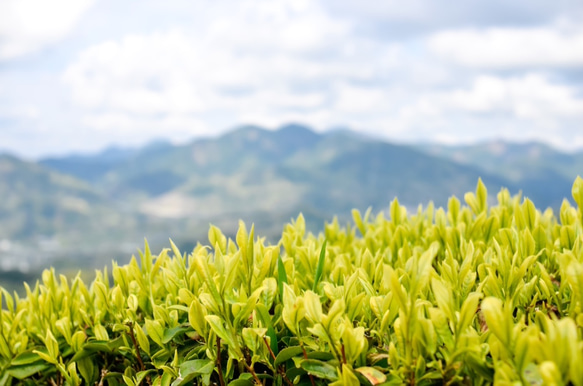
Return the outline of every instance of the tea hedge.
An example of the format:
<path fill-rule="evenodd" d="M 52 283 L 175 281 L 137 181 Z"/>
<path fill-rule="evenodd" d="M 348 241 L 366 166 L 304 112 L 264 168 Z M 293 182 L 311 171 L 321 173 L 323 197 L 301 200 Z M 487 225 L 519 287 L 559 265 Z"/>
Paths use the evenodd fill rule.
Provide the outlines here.
<path fill-rule="evenodd" d="M 354 385 L 509 384 L 583 385 L 583 179 L 577 178 L 571 192 L 577 208 L 564 201 L 556 218 L 552 210 L 538 211 L 532 202 L 503 190 L 490 202 L 484 185 L 479 181 L 475 192 L 464 195 L 465 206 L 452 196 L 446 208 L 435 208 L 433 203 L 410 214 L 395 198 L 387 215 L 353 212 L 353 223 L 342 228 L 335 219 L 319 235 L 307 234 L 302 215 L 285 226 L 279 244 L 269 245 L 241 223 L 235 240 L 228 239 L 214 226 L 209 227 L 208 245 L 199 245 L 189 254 L 180 252 L 174 244 L 154 256 L 146 243 L 144 252 L 122 267 L 114 262 L 111 270 L 97 271 L 94 281 L 88 286 L 78 277 L 70 280 L 47 269 L 33 288 L 25 284 L 26 297 L 0 290 L 4 306 L 0 314 L 0 383 L 28 385 L 241 385 Z"/>

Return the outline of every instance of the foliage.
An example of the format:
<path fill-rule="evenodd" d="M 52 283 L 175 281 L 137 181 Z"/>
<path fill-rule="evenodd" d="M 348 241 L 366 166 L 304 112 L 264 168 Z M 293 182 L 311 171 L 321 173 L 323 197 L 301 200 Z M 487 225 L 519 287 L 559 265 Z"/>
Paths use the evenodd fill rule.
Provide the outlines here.
<path fill-rule="evenodd" d="M 453 196 L 444 210 L 431 204 L 411 215 L 395 198 L 390 207 L 389 215 L 353 212 L 354 223 L 341 228 L 335 219 L 317 236 L 306 233 L 303 216 L 286 225 L 278 245 L 267 245 L 241 222 L 235 240 L 228 239 L 213 225 L 208 232 L 209 246 L 199 245 L 187 256 L 173 244 L 155 257 L 146 243 L 145 251 L 127 265 L 99 271 L 89 287 L 78 277 L 71 281 L 48 269 L 32 289 L 27 285 L 24 299 L 0 290 L 5 307 L 0 314 L 0 384 L 108 385 L 265 384 L 283 385 L 474 384 L 583 384 L 583 180 L 577 177 L 572 192 L 577 208 L 564 201 L 557 219 L 551 210 L 538 211 L 530 200 L 499 191 L 496 205 L 490 207 L 486 188 L 480 180 L 475 193 L 466 193 L 464 206 Z"/>

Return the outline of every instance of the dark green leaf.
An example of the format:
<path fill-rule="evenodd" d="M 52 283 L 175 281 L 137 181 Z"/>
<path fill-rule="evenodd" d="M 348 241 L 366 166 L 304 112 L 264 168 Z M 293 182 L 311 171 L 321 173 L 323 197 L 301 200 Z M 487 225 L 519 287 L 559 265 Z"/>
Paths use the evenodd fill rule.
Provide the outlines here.
<path fill-rule="evenodd" d="M 50 367 L 48 363 L 44 362 L 40 363 L 34 363 L 25 365 L 17 366 L 11 366 L 7 371 L 8 374 L 13 377 L 21 380 L 30 377 L 35 374 L 46 370 Z"/>
<path fill-rule="evenodd" d="M 232 381 L 227 385 L 232 386 L 254 386 L 254 385 L 253 381 L 245 379 L 239 379 Z"/>
<path fill-rule="evenodd" d="M 99 371 L 97 367 L 92 358 L 87 357 L 77 361 L 77 367 L 82 376 L 85 380 L 86 384 L 91 385 L 96 382 L 99 375 Z"/>
<path fill-rule="evenodd" d="M 196 359 L 194 360 L 186 361 L 180 365 L 179 372 L 179 378 L 175 380 L 172 384 L 172 386 L 184 386 L 182 385 L 192 384 L 192 380 L 197 377 L 202 375 L 211 374 L 213 371 L 215 366 L 213 361 L 206 359 Z"/>
<path fill-rule="evenodd" d="M 40 361 L 42 361 L 42 359 L 37 354 L 30 351 L 25 352 L 21 353 L 20 354 L 13 359 L 12 358 L 11 365 L 13 366 L 17 366 L 29 364 Z"/>
<path fill-rule="evenodd" d="M 281 351 L 277 356 L 274 365 L 277 366 L 287 361 L 293 357 L 301 355 L 303 351 L 302 347 L 298 346 L 292 346 L 294 347 L 289 347 L 282 350 Z"/>
<path fill-rule="evenodd" d="M 256 309 L 258 317 L 263 325 L 267 328 L 266 336 L 270 338 L 270 347 L 273 353 L 277 356 L 279 351 L 277 341 L 277 336 L 275 331 L 273 325 L 269 312 L 266 307 L 262 304 L 257 304 Z"/>
<path fill-rule="evenodd" d="M 305 370 L 309 373 L 322 379 L 334 381 L 338 379 L 338 376 L 336 368 L 326 363 L 319 360 L 311 359 L 305 359 L 300 363 L 301 368 Z"/>
<path fill-rule="evenodd" d="M 311 352 L 308 352 L 307 355 L 308 359 L 315 359 L 323 361 L 327 361 L 331 360 L 335 357 L 334 356 L 331 352 L 323 351 L 315 351 Z"/>
<path fill-rule="evenodd" d="M 180 334 L 189 330 L 191 328 L 182 326 L 178 326 L 173 328 L 164 330 L 164 334 L 162 339 L 162 343 L 166 344 L 167 343 L 174 339 L 174 337 Z"/>

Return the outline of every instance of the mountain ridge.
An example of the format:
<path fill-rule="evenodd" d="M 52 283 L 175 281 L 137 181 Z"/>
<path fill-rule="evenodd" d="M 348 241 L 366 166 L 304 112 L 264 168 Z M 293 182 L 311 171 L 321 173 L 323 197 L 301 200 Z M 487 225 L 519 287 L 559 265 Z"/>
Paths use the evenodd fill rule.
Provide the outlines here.
<path fill-rule="evenodd" d="M 444 179 L 455 179 L 455 170 L 465 176 L 472 173 L 475 178 L 482 176 L 493 185 L 494 189 L 503 186 L 532 195 L 543 205 L 557 205 L 557 199 L 550 199 L 537 189 L 536 185 L 540 182 L 547 184 L 555 178 L 560 191 L 564 191 L 566 184 L 570 184 L 575 175 L 570 171 L 557 170 L 571 161 L 573 156 L 558 151 L 546 145 L 537 143 L 516 144 L 498 140 L 480 144 L 450 147 L 436 144 L 420 146 L 397 144 L 370 137 L 361 137 L 345 130 L 319 133 L 304 125 L 293 123 L 281 127 L 277 130 L 269 130 L 256 125 L 246 125 L 238 127 L 219 136 L 197 139 L 181 145 L 166 144 L 158 147 L 146 146 L 132 150 L 131 155 L 114 160 L 109 159 L 110 165 L 92 174 L 85 176 L 82 168 L 75 176 L 95 184 L 100 183 L 111 187 L 104 194 L 119 198 L 132 192 L 150 196 L 161 196 L 181 187 L 195 184 L 193 174 L 200 179 L 218 175 L 231 176 L 235 173 L 248 174 L 261 167 L 290 178 L 297 183 L 301 177 L 298 172 L 320 168 L 324 172 L 338 175 L 338 169 L 348 170 L 355 169 L 361 159 L 371 161 L 363 146 L 369 146 L 376 149 L 377 163 L 391 165 L 401 162 L 401 173 L 408 169 L 410 178 L 434 178 L 439 175 Z M 522 148 L 535 149 L 545 158 L 552 157 L 553 165 L 537 164 L 535 168 L 531 159 L 524 156 L 511 158 L 507 155 L 527 153 Z M 53 160 L 39 162 L 64 172 L 71 172 L 63 164 L 73 162 L 83 165 L 78 158 L 70 159 L 60 158 L 61 166 Z M 367 181 L 372 183 L 385 172 L 378 166 L 372 176 L 370 169 L 375 164 L 369 162 L 368 169 L 363 167 L 353 177 L 360 175 L 370 175 Z M 464 194 L 459 188 L 468 184 L 453 183 L 452 194 Z M 336 157 L 335 164 L 326 169 L 326 157 Z M 380 157 L 381 152 L 400 155 L 392 158 Z M 421 172 L 433 168 L 435 172 L 432 176 Z M 407 189 L 395 189 L 399 193 L 409 196 Z M 426 196 L 418 194 L 413 196 L 422 201 Z M 512 167 L 502 167 L 501 163 L 510 163 Z M 443 201 L 445 190 L 437 199 Z M 393 179 L 399 173 L 393 171 Z M 580 162 L 583 169 L 583 155 Z M 241 180 L 249 181 L 249 176 Z M 96 160 L 94 156 L 86 159 Z M 312 164 L 306 165 L 308 159 Z M 446 169 L 451 171 L 443 174 Z"/>

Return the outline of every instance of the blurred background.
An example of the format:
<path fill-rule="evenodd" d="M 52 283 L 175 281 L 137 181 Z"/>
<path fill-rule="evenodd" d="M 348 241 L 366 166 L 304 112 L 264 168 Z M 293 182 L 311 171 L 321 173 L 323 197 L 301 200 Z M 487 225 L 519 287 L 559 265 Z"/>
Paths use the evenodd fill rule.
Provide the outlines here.
<path fill-rule="evenodd" d="M 559 208 L 577 174 L 583 174 L 583 3 L 579 1 L 491 1 L 257 0 L 219 1 L 0 0 L 0 285 L 12 289 L 37 278 L 42 269 L 52 266 L 68 274 L 104 267 L 113 260 L 125 264 L 147 238 L 156 254 L 172 238 L 184 251 L 205 240 L 210 222 L 232 236 L 239 218 L 256 225 L 257 233 L 276 243 L 285 223 L 302 212 L 311 230 L 318 231 L 336 215 L 341 223 L 350 219 L 350 209 L 384 211 L 395 196 L 412 211 L 431 200 L 442 206 L 454 194 L 461 198 L 482 177 L 492 195 L 502 187 L 531 198 L 539 208 Z"/>

